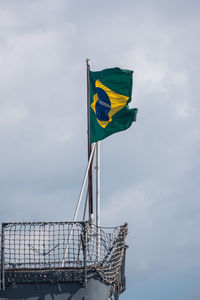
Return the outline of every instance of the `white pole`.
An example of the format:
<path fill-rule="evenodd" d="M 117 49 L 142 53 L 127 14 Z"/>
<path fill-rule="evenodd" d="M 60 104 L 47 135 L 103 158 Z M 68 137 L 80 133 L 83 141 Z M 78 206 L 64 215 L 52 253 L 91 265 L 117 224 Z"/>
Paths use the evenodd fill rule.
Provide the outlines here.
<path fill-rule="evenodd" d="M 87 169 L 86 170 L 84 179 L 81 190 L 79 197 L 79 198 L 76 209 L 73 220 L 73 222 L 75 222 L 78 214 L 78 212 L 82 198 L 84 189 L 86 182 L 90 166 L 91 166 L 91 164 L 93 157 L 94 152 L 96 144 L 94 143 L 92 146 L 92 151 L 91 149 L 90 157 L 88 163 Z"/>
<path fill-rule="evenodd" d="M 96 144 L 93 144 L 92 147 L 91 154 L 90 152 L 90 157 L 89 159 L 87 168 L 85 174 L 82 186 L 79 197 L 76 208 L 75 213 L 73 218 L 73 222 L 75 222 L 77 217 L 80 206 L 80 205 L 82 198 L 84 190 L 84 189 L 86 182 L 89 170 L 93 157 Z M 69 246 L 71 238 L 74 225 L 75 224 L 73 224 L 70 231 L 69 236 L 64 255 L 62 262 L 62 267 L 64 267 L 65 261 Z"/>
<path fill-rule="evenodd" d="M 97 142 L 96 145 L 96 223 L 97 231 L 96 233 L 97 237 L 96 241 L 97 253 L 97 261 L 100 261 L 100 142 Z"/>
<path fill-rule="evenodd" d="M 96 151 L 96 224 L 99 228 L 100 224 L 100 142 L 97 142 Z"/>

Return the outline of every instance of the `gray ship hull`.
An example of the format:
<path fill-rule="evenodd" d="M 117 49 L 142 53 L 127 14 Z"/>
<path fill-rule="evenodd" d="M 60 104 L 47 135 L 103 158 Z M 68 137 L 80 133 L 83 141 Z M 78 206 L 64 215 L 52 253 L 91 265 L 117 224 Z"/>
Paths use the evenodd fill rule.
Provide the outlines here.
<path fill-rule="evenodd" d="M 14 300 L 19 299 L 26 300 L 24 299 L 31 300 L 63 300 L 61 299 L 70 300 L 108 300 L 110 292 L 111 286 L 104 283 L 96 279 L 92 278 L 88 280 L 86 288 L 77 283 L 62 283 L 58 284 L 44 283 L 35 283 L 11 285 L 7 287 L 7 289 L 3 291 L 0 291 L 0 299 L 7 299 Z"/>

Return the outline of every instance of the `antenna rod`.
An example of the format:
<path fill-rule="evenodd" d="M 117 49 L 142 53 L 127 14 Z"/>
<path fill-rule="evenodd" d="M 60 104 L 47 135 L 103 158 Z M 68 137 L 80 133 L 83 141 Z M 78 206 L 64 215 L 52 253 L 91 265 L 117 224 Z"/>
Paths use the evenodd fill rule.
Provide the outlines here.
<path fill-rule="evenodd" d="M 86 59 L 87 69 L 87 124 L 88 142 L 88 160 L 89 160 L 91 152 L 90 135 L 90 88 L 89 79 L 90 63 L 90 59 Z M 89 171 L 88 176 L 88 184 L 89 202 L 89 220 L 92 221 L 93 219 L 93 192 L 92 173 L 92 168 L 93 160 L 92 160 Z"/>

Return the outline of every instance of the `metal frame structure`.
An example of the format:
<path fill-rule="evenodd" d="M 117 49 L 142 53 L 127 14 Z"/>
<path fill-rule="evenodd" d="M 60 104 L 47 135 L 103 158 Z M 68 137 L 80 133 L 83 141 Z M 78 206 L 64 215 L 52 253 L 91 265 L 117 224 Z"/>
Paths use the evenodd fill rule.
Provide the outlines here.
<path fill-rule="evenodd" d="M 116 292 L 123 281 L 121 278 L 126 246 L 125 241 L 127 233 L 127 224 L 118 227 L 110 228 L 99 228 L 99 235 L 97 235 L 97 227 L 87 222 L 27 222 L 23 223 L 2 223 L 1 246 L 1 289 L 5 290 L 7 286 L 12 283 L 49 283 L 78 282 L 86 287 L 88 278 L 94 277 L 112 286 L 112 293 Z M 97 239 L 98 241 L 99 255 L 97 258 L 96 251 Z M 64 263 L 62 261 L 64 253 L 66 254 Z M 66 252 L 66 245 L 68 245 L 68 251 Z"/>

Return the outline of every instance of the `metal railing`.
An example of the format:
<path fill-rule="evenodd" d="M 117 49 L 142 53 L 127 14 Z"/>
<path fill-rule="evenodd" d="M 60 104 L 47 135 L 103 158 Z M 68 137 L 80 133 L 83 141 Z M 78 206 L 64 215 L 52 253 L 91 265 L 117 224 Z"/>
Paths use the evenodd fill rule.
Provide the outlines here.
<path fill-rule="evenodd" d="M 6 285 L 12 282 L 44 282 L 48 281 L 55 282 L 70 282 L 77 281 L 86 283 L 88 277 L 95 275 L 105 282 L 114 285 L 118 281 L 126 246 L 125 241 L 127 233 L 127 224 L 113 228 L 99 228 L 86 222 L 26 222 L 24 223 L 3 223 L 1 233 L 1 288 L 5 289 Z"/>

